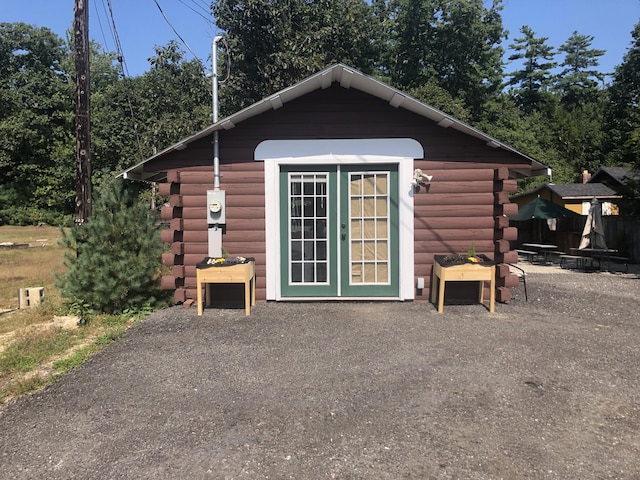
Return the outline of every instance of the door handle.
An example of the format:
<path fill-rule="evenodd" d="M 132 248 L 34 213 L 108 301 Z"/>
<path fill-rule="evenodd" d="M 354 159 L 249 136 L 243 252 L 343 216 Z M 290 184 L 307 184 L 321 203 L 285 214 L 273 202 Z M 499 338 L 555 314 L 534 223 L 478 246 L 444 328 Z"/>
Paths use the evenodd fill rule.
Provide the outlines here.
<path fill-rule="evenodd" d="M 342 233 L 341 236 L 341 240 L 343 240 L 343 242 L 346 238 L 346 233 Z"/>

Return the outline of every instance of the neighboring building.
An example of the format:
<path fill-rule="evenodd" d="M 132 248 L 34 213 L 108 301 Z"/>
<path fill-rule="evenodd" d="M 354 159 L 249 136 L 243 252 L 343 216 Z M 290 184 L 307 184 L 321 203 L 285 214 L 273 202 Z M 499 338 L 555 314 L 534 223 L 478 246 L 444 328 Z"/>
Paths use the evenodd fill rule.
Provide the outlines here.
<path fill-rule="evenodd" d="M 161 215 L 171 224 L 161 237 L 172 246 L 162 261 L 172 267 L 172 275 L 163 278 L 163 287 L 174 290 L 176 303 L 196 298 L 195 264 L 208 255 L 209 235 L 207 193 L 214 185 L 212 142 L 216 131 L 219 138 L 221 189 L 225 191 L 223 247 L 230 254 L 256 258 L 257 300 L 320 299 L 429 299 L 434 254 L 466 253 L 472 243 L 477 251 L 498 261 L 497 301 L 509 301 L 511 288 L 519 283 L 506 264 L 518 261 L 509 244 L 518 235 L 507 219 L 518 207 L 509 203 L 509 194 L 516 192 L 516 178 L 549 173 L 544 165 L 489 136 L 373 78 L 338 63 L 247 108 L 170 147 L 122 173 L 125 178 L 161 182 L 159 192 L 170 197 Z M 429 182 L 417 169 L 434 177 Z M 425 288 L 417 289 L 423 278 Z"/>
<path fill-rule="evenodd" d="M 625 184 L 628 178 L 629 178 L 633 175 L 630 167 L 601 167 L 592 175 L 587 179 L 588 183 L 600 183 L 605 185 L 614 191 L 618 193 Z M 588 172 L 583 172 L 583 176 L 588 175 Z"/>
<path fill-rule="evenodd" d="M 616 191 L 604 184 L 588 182 L 589 183 L 561 184 L 552 184 L 546 183 L 533 190 L 519 194 L 511 196 L 511 201 L 519 206 L 523 206 L 535 198 L 538 197 L 551 201 L 581 215 L 588 215 L 591 201 L 594 197 L 600 201 L 603 215 L 618 215 L 618 209 L 617 202 L 622 197 Z"/>

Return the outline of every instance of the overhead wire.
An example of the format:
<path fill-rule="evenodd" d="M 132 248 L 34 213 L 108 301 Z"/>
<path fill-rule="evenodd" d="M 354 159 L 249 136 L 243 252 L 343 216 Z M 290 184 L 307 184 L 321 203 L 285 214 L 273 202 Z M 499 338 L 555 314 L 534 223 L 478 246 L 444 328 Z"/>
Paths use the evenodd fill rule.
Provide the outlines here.
<path fill-rule="evenodd" d="M 211 19 L 206 15 L 210 15 L 210 13 L 207 13 L 205 9 L 205 14 L 202 13 L 186 3 L 185 2 L 184 0 L 178 0 L 178 1 L 193 12 L 198 15 L 206 21 L 211 22 Z M 198 4 L 194 2 L 191 3 L 193 3 L 201 9 L 203 8 Z"/>
<path fill-rule="evenodd" d="M 224 47 L 226 54 L 226 74 L 224 79 L 223 80 L 219 80 L 219 84 L 223 84 L 230 79 L 231 61 L 230 50 L 227 42 L 225 37 L 223 36 L 222 35 L 221 40 L 224 45 Z"/>
<path fill-rule="evenodd" d="M 129 85 L 127 81 L 130 76 L 125 59 L 124 53 L 117 29 L 111 0 L 102 0 L 102 5 L 105 15 L 109 19 L 110 31 L 115 47 L 118 62 L 121 68 L 121 73 L 127 85 L 126 96 L 130 114 L 134 124 L 134 129 L 138 145 L 139 152 L 141 157 L 143 156 L 141 143 L 137 127 L 137 121 L 134 113 L 133 104 L 131 99 L 132 93 Z M 210 10 L 203 0 L 191 0 L 195 8 L 189 5 L 182 0 L 178 1 L 216 28 L 215 22 Z M 195 53 L 173 25 L 163 10 L 158 0 L 153 0 L 165 21 L 195 59 L 204 64 Z M 226 54 L 226 74 L 224 79 L 219 81 L 222 85 L 229 79 L 231 62 L 229 47 L 224 36 L 222 40 Z M 98 19 L 105 43 L 107 43 L 105 35 L 99 15 Z M 94 5 L 97 11 L 96 0 L 94 0 Z M 204 14 L 196 10 L 201 10 Z"/>
<path fill-rule="evenodd" d="M 111 22 L 111 30 L 115 45 L 117 58 L 125 84 L 125 94 L 131 118 L 138 148 L 138 152 L 141 158 L 144 158 L 142 146 L 138 129 L 138 123 L 135 115 L 133 106 L 129 72 L 126 63 L 124 54 L 117 30 L 115 19 L 111 2 L 111 0 L 106 0 L 109 15 Z"/>
<path fill-rule="evenodd" d="M 112 31 L 116 48 L 116 53 L 118 57 L 118 61 L 121 63 L 123 70 L 123 74 L 129 76 L 128 69 L 125 61 L 124 54 L 117 30 L 115 22 L 111 0 L 106 0 L 109 12 L 110 20 L 111 18 Z"/>
<path fill-rule="evenodd" d="M 200 8 L 207 13 L 207 15 L 211 15 L 211 8 L 210 10 L 211 4 L 207 5 L 203 0 L 191 0 L 192 2 Z"/>
<path fill-rule="evenodd" d="M 97 18 L 99 26 L 102 36 L 104 44 L 105 50 L 108 51 L 109 49 L 108 43 L 102 23 L 101 18 L 96 0 L 93 0 L 94 8 L 97 14 Z M 104 0 L 103 0 L 102 4 L 104 10 Z M 106 14 L 106 9 L 105 12 Z"/>
<path fill-rule="evenodd" d="M 200 63 L 204 64 L 194 52 L 188 44 L 178 32 L 169 20 L 162 9 L 158 1 L 159 0 L 153 0 L 166 22 L 175 34 L 185 46 L 196 60 L 200 61 Z"/>

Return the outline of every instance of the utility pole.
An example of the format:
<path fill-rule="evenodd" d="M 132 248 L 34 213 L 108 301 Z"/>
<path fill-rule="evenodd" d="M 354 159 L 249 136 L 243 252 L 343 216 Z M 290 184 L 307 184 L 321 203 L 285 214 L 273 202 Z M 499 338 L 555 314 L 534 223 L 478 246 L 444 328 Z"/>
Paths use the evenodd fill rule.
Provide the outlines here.
<path fill-rule="evenodd" d="M 75 101 L 76 156 L 76 223 L 82 225 L 91 216 L 91 173 L 90 112 L 89 41 L 88 27 L 89 15 L 89 6 L 86 0 L 75 0 L 74 17 L 75 69 L 76 74 L 75 79 L 76 90 Z"/>

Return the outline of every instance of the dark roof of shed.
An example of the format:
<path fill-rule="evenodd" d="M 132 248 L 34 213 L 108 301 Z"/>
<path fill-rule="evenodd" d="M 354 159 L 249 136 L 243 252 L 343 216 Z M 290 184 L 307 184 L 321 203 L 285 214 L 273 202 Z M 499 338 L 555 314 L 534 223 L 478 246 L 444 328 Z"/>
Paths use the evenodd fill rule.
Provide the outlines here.
<path fill-rule="evenodd" d="M 183 150 L 191 143 L 213 134 L 214 131 L 229 130 L 241 122 L 267 111 L 279 109 L 286 103 L 318 89 L 326 89 L 335 82 L 345 89 L 353 88 L 381 99 L 396 108 L 402 108 L 434 121 L 443 128 L 450 128 L 484 141 L 488 146 L 505 150 L 524 158 L 531 166 L 531 170 L 520 171 L 516 170 L 516 174 L 521 177 L 541 175 L 549 175 L 551 170 L 546 166 L 534 159 L 463 122 L 420 101 L 376 79 L 343 64 L 336 64 L 325 69 L 246 108 L 219 121 L 199 132 L 182 140 L 126 170 L 119 175 L 127 179 L 157 181 L 163 180 L 166 176 L 163 172 L 145 172 L 144 165 L 148 162 L 175 150 Z"/>
<path fill-rule="evenodd" d="M 632 171 L 630 167 L 600 167 L 592 176 L 587 183 L 601 183 L 605 182 L 610 179 L 613 179 L 619 186 L 625 183 L 627 178 L 630 178 L 632 175 Z"/>
<path fill-rule="evenodd" d="M 615 191 L 603 184 L 599 183 L 587 183 L 583 184 L 579 183 L 570 183 L 565 184 L 550 184 L 548 185 L 551 190 L 563 198 L 581 198 L 604 197 L 618 197 Z"/>
<path fill-rule="evenodd" d="M 526 195 L 535 194 L 547 189 L 564 199 L 589 199 L 595 197 L 600 199 L 609 198 L 622 198 L 614 190 L 603 184 L 599 183 L 574 183 L 552 184 L 545 183 L 533 190 L 512 196 L 512 200 Z"/>

